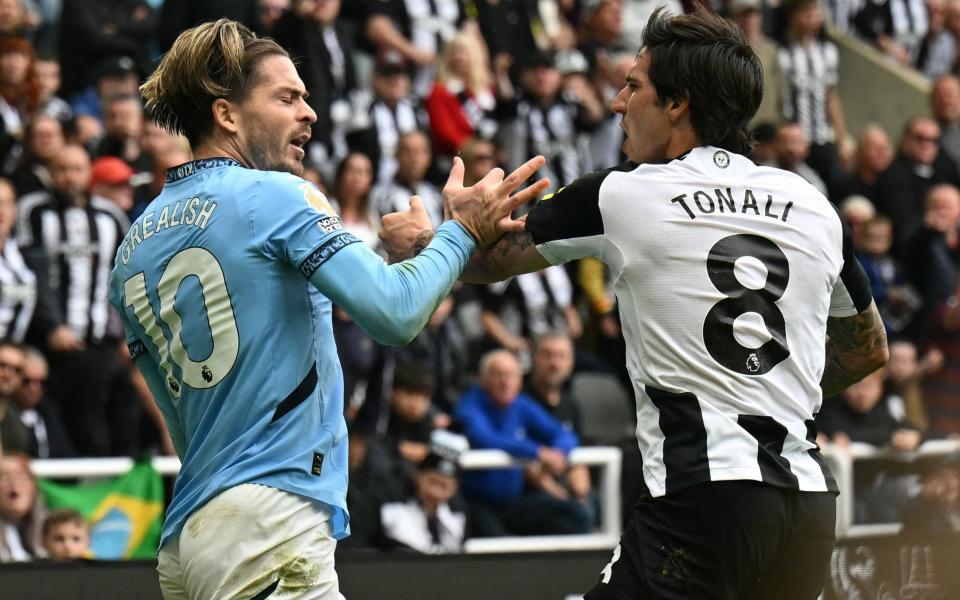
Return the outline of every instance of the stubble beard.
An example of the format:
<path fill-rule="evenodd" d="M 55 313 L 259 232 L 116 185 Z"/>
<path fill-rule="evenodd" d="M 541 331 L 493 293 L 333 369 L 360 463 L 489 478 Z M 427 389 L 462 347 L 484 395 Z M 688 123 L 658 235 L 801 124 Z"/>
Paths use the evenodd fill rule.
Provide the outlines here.
<path fill-rule="evenodd" d="M 256 135 L 252 137 L 247 154 L 254 168 L 258 170 L 286 172 L 298 176 L 302 176 L 304 170 L 303 161 L 286 157 L 288 143 L 284 143 L 274 151 L 270 151 L 273 145 L 269 138 L 275 137 L 269 134 L 264 135 L 263 131 L 257 131 Z"/>

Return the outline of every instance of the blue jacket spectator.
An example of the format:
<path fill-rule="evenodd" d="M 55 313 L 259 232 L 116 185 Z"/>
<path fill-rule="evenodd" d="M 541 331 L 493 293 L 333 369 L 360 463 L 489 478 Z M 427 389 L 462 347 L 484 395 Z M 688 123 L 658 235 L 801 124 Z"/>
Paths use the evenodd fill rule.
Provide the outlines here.
<path fill-rule="evenodd" d="M 471 388 L 462 397 L 455 414 L 473 448 L 501 449 L 518 458 L 531 460 L 522 467 L 466 472 L 462 485 L 470 508 L 470 516 L 475 536 L 566 534 L 587 533 L 592 521 L 585 500 L 573 497 L 564 482 L 568 472 L 567 454 L 578 444 L 577 437 L 529 396 L 521 392 L 522 380 L 518 359 L 510 351 L 500 349 L 486 354 L 479 363 L 480 387 Z"/>
<path fill-rule="evenodd" d="M 472 387 L 464 394 L 455 412 L 455 417 L 461 424 L 473 448 L 492 449 L 501 449 L 518 458 L 536 459 L 541 448 L 545 446 L 560 450 L 565 455 L 579 444 L 576 434 L 566 428 L 526 393 L 521 392 L 506 406 L 498 406 L 488 393 L 479 387 Z M 464 478 L 464 489 L 468 494 L 493 502 L 507 502 L 522 493 L 524 480 L 522 467 L 507 469 L 467 471 Z"/>

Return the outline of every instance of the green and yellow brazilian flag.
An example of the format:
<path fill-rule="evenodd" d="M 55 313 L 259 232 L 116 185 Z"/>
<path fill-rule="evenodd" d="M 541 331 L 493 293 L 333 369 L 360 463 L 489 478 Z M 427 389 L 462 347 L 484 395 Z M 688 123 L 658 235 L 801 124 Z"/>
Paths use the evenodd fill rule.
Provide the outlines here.
<path fill-rule="evenodd" d="M 163 483 L 161 477 L 148 461 L 138 463 L 127 473 L 114 479 L 87 485 L 66 485 L 42 479 L 39 484 L 49 509 L 72 508 L 82 513 L 90 525 L 91 537 L 91 555 L 96 559 L 153 558 L 158 546 L 162 522 L 163 502 Z"/>

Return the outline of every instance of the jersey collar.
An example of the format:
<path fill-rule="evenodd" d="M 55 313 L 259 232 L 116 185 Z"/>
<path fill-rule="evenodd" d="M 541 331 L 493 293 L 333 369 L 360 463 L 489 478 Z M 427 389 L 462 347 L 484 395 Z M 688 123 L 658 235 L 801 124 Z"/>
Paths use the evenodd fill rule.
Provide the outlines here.
<path fill-rule="evenodd" d="M 240 163 L 232 158 L 224 157 L 213 157 L 191 161 L 166 170 L 166 183 L 171 183 L 179 181 L 196 173 L 209 169 L 226 166 L 232 166 L 243 167 Z"/>

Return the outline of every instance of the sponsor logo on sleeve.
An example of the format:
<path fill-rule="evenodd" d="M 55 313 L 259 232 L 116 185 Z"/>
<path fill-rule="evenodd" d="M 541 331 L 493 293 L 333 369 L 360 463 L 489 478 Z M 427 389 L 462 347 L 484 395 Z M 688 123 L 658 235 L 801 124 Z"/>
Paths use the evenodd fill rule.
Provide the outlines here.
<path fill-rule="evenodd" d="M 319 228 L 325 233 L 332 233 L 343 228 L 338 216 L 329 216 L 323 218 L 318 221 Z"/>

